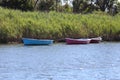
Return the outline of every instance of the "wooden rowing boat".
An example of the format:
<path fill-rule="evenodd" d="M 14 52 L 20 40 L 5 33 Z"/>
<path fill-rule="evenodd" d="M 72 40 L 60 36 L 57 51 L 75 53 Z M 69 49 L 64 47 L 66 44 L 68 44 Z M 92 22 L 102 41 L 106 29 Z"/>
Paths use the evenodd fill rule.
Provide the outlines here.
<path fill-rule="evenodd" d="M 91 38 L 90 44 L 91 43 L 98 43 L 102 41 L 102 38 L 101 37 L 97 37 L 95 38 Z"/>
<path fill-rule="evenodd" d="M 70 38 L 66 38 L 66 43 L 69 44 L 86 44 L 90 43 L 91 39 L 76 39 Z"/>
<path fill-rule="evenodd" d="M 24 45 L 46 45 L 53 44 L 53 40 L 43 39 L 38 39 L 26 38 L 22 38 Z"/>

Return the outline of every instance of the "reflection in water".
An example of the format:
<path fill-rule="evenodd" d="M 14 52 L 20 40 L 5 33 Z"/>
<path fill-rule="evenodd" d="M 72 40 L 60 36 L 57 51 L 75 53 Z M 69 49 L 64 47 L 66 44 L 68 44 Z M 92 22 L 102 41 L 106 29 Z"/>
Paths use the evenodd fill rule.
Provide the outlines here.
<path fill-rule="evenodd" d="M 25 46 L 21 44 L 15 45 L 0 45 L 0 80 L 45 80 L 81 80 L 79 79 L 86 80 L 120 80 L 120 51 L 119 53 L 120 47 L 120 43 L 102 43 L 98 44 L 78 45 L 54 44 L 49 46 Z"/>

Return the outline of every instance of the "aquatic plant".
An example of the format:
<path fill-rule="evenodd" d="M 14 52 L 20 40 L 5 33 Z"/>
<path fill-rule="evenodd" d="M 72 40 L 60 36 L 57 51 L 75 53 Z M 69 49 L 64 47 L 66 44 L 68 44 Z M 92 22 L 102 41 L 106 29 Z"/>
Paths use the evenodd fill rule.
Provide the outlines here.
<path fill-rule="evenodd" d="M 91 37 L 102 36 L 104 40 L 120 40 L 120 14 L 115 15 L 117 16 L 112 16 L 105 14 L 107 13 L 99 12 L 95 12 L 92 14 L 82 14 L 64 13 L 60 13 L 52 11 L 48 13 L 46 12 L 23 12 L 18 10 L 14 10 L 2 8 L 0 8 L 0 42 L 15 42 L 13 41 L 21 42 L 21 38 L 24 37 L 38 38 L 47 39 L 55 39 L 55 40 L 68 37 L 77 38 L 86 38 Z"/>

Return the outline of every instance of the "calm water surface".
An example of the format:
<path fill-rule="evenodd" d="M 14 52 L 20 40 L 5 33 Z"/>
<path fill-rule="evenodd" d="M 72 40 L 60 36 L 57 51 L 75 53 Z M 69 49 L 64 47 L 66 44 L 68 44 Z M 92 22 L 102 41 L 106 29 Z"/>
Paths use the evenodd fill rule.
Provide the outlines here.
<path fill-rule="evenodd" d="M 24 46 L 23 44 L 7 45 L 0 45 L 0 80 L 120 80 L 120 43 L 109 43 L 103 42 L 99 44 L 78 45 L 67 45 L 63 43 L 64 44 L 55 44 L 48 46 Z"/>

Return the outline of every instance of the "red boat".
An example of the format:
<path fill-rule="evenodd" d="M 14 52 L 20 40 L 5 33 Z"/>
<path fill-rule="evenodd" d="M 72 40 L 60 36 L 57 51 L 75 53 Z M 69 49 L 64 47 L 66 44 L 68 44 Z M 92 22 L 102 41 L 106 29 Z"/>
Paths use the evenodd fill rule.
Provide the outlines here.
<path fill-rule="evenodd" d="M 86 44 L 90 43 L 91 39 L 76 39 L 70 38 L 66 38 L 66 43 L 69 44 Z"/>
<path fill-rule="evenodd" d="M 91 38 L 90 44 L 91 43 L 98 43 L 102 41 L 102 38 L 101 37 L 97 37 L 95 38 Z"/>

